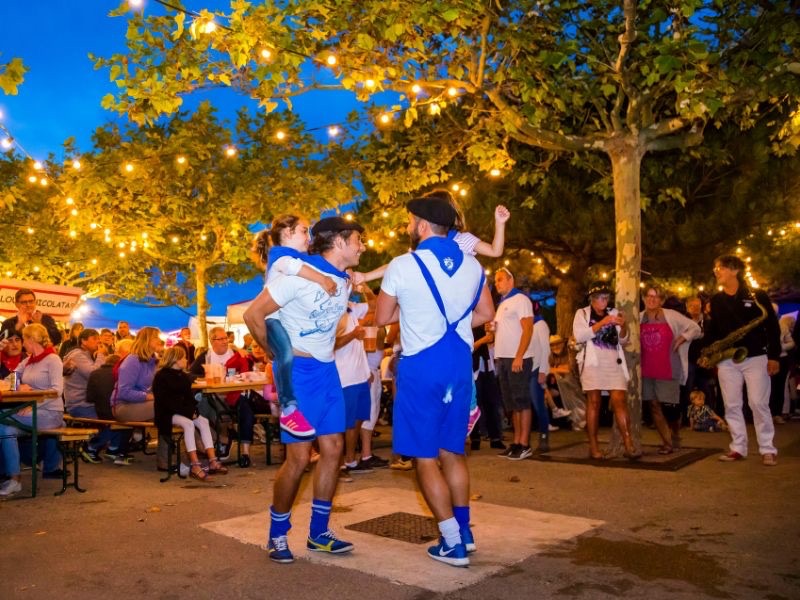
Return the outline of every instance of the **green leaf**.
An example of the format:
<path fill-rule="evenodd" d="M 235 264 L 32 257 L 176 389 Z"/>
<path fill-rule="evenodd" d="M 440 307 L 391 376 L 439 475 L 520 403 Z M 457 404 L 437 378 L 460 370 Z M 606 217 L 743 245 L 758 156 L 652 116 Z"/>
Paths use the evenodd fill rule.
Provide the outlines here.
<path fill-rule="evenodd" d="M 443 19 L 449 22 L 453 22 L 458 18 L 460 13 L 458 9 L 453 8 L 447 10 L 441 15 Z"/>

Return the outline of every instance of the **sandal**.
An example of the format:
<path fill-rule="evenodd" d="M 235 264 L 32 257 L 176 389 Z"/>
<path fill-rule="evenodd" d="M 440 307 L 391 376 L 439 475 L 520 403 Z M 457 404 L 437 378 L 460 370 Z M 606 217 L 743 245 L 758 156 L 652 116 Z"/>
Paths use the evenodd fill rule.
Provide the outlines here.
<path fill-rule="evenodd" d="M 208 469 L 209 473 L 228 474 L 228 469 L 217 459 L 211 459 L 209 463 Z"/>
<path fill-rule="evenodd" d="M 189 475 L 191 478 L 206 483 L 213 481 L 213 479 L 203 469 L 201 463 L 192 463 Z"/>

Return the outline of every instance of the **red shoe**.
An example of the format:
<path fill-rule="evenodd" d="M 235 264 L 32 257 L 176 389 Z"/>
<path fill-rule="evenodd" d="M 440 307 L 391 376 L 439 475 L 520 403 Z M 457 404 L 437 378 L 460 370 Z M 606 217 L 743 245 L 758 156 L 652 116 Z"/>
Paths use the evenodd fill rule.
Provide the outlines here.
<path fill-rule="evenodd" d="M 295 411 L 288 415 L 281 414 L 279 421 L 281 429 L 298 438 L 308 438 L 316 435 L 316 430 L 308 422 L 300 410 L 296 409 Z"/>
<path fill-rule="evenodd" d="M 722 462 L 732 462 L 744 460 L 745 457 L 736 451 L 732 451 L 728 453 L 720 456 L 719 455 L 718 460 Z"/>
<path fill-rule="evenodd" d="M 469 416 L 468 425 L 467 437 L 469 437 L 478 421 L 481 415 L 481 409 L 476 405 L 474 409 L 470 412 Z"/>

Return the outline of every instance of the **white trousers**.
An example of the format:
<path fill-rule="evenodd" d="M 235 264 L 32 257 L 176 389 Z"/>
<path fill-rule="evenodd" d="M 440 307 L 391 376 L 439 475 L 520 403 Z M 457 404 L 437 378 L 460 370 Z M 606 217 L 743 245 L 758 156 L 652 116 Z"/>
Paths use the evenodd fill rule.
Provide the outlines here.
<path fill-rule="evenodd" d="M 202 416 L 198 416 L 196 419 L 192 420 L 180 415 L 176 414 L 172 416 L 172 423 L 182 428 L 184 432 L 184 442 L 187 452 L 192 452 L 196 451 L 195 428 L 199 431 L 204 448 L 207 449 L 213 448 L 213 441 L 208 420 Z"/>
<path fill-rule="evenodd" d="M 774 426 L 769 405 L 771 386 L 770 377 L 767 371 L 767 355 L 761 355 L 746 359 L 738 365 L 729 359 L 718 363 L 718 377 L 725 408 L 725 419 L 728 424 L 732 438 L 729 449 L 746 457 L 748 453 L 748 439 L 746 425 L 743 414 L 743 398 L 742 387 L 746 385 L 749 406 L 753 414 L 754 426 L 760 454 L 778 454 L 773 444 Z"/>
<path fill-rule="evenodd" d="M 380 369 L 370 369 L 374 379 L 370 385 L 371 408 L 369 421 L 364 421 L 362 424 L 362 429 L 373 431 L 378 420 L 380 409 L 380 403 L 382 391 L 382 385 Z"/>

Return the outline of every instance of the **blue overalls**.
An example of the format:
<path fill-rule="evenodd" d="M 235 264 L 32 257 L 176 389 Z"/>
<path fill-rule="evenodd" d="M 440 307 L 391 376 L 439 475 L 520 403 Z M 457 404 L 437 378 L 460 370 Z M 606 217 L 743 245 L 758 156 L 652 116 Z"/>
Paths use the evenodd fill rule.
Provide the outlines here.
<path fill-rule="evenodd" d="M 447 325 L 444 335 L 431 346 L 411 356 L 400 355 L 397 370 L 396 394 L 393 417 L 393 451 L 398 454 L 420 458 L 437 458 L 441 449 L 463 455 L 466 436 L 472 386 L 471 348 L 459 335 L 455 328 L 465 318 L 470 317 L 479 300 L 484 282 L 483 273 L 475 298 L 464 314 L 452 324 L 448 321 L 443 301 L 429 270 L 415 253 L 411 253 L 418 265 L 426 282 Z"/>

